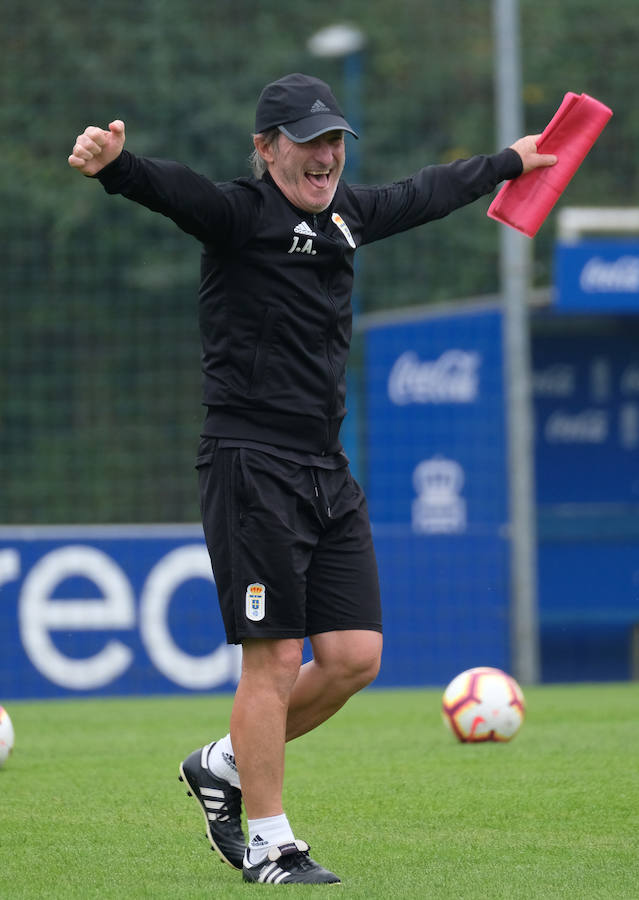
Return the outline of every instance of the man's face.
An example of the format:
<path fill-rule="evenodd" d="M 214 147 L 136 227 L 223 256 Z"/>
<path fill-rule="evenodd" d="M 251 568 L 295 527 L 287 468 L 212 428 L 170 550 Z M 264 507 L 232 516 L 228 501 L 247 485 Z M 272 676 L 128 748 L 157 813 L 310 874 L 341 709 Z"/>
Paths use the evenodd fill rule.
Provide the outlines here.
<path fill-rule="evenodd" d="M 328 207 L 332 201 L 345 163 L 344 135 L 342 131 L 331 131 L 305 143 L 294 143 L 282 133 L 267 150 L 265 156 L 271 176 L 290 202 L 297 207 L 309 213 L 319 213 Z"/>

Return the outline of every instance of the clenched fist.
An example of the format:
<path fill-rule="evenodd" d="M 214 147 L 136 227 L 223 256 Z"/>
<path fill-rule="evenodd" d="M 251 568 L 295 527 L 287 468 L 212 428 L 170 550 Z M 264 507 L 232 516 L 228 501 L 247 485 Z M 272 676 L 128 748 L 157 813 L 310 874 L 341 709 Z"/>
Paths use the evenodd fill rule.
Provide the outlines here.
<path fill-rule="evenodd" d="M 121 154 L 125 139 L 125 125 L 121 120 L 115 120 L 108 125 L 108 130 L 104 130 L 96 126 L 88 126 L 83 133 L 78 136 L 74 145 L 72 153 L 68 158 L 69 165 L 87 176 L 95 175 Z"/>

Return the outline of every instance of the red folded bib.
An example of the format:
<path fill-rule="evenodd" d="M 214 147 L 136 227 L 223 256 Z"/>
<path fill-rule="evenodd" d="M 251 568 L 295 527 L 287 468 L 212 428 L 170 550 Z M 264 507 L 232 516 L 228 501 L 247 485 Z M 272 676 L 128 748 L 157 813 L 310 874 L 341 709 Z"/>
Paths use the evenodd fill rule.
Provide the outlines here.
<path fill-rule="evenodd" d="M 534 236 L 613 114 L 610 108 L 587 94 L 578 95 L 569 91 L 565 96 L 559 108 L 543 132 L 537 145 L 538 152 L 556 154 L 557 162 L 554 166 L 536 169 L 505 183 L 491 203 L 487 213 L 490 217 L 510 226 L 530 237 Z"/>

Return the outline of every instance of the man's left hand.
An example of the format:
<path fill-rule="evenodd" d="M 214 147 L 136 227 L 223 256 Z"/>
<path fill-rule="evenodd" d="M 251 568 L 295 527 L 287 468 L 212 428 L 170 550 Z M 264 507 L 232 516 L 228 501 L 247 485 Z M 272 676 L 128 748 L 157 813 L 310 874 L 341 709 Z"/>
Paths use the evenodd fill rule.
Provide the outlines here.
<path fill-rule="evenodd" d="M 523 166 L 523 175 L 539 167 L 546 167 L 554 165 L 557 161 L 557 156 L 553 154 L 545 154 L 537 152 L 537 144 L 542 135 L 539 134 L 526 136 L 521 138 L 511 145 L 511 149 L 515 150 L 521 157 Z"/>

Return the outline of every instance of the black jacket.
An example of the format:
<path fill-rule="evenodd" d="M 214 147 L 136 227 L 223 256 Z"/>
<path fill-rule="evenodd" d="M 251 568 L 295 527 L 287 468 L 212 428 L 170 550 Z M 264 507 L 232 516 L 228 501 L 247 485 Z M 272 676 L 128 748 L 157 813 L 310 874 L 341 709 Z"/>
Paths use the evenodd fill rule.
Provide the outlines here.
<path fill-rule="evenodd" d="M 167 216 L 203 243 L 200 301 L 204 404 L 208 407 L 207 432 L 221 438 L 257 441 L 319 455 L 340 451 L 339 430 L 345 411 L 345 371 L 351 335 L 351 297 L 354 249 L 443 216 L 493 190 L 500 181 L 521 174 L 521 158 L 511 149 L 500 153 L 422 169 L 410 178 L 385 186 L 349 186 L 341 181 L 330 208 L 317 216 L 298 210 L 285 198 L 268 174 L 262 180 L 243 178 L 218 185 L 177 163 L 136 157 L 126 151 L 97 176 L 108 193 L 118 193 Z"/>

